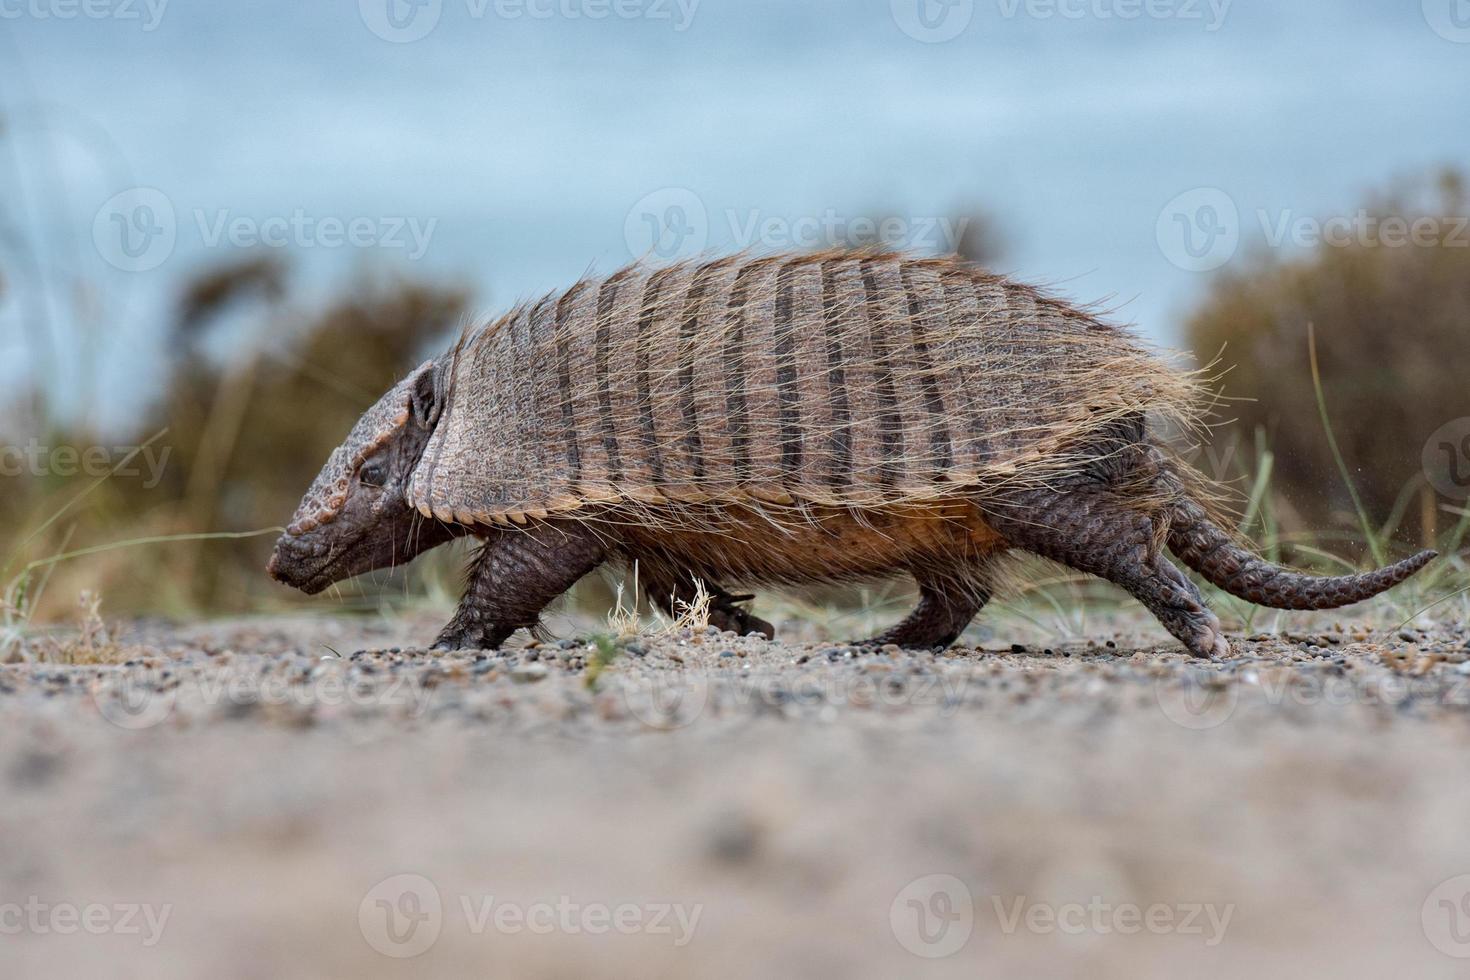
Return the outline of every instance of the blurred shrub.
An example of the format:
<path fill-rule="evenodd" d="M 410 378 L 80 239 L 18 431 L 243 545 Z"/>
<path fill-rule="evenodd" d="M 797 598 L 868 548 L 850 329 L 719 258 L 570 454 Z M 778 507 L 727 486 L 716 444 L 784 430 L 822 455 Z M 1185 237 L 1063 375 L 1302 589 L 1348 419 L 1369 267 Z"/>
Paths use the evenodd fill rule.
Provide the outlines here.
<path fill-rule="evenodd" d="M 1314 325 L 1324 396 L 1340 447 L 1371 519 L 1381 528 L 1403 513 L 1402 528 L 1431 540 L 1437 516 L 1433 494 L 1421 470 L 1421 452 L 1429 436 L 1445 422 L 1470 415 L 1470 235 L 1464 177 L 1448 171 L 1434 180 L 1415 181 L 1371 198 L 1365 214 L 1378 219 L 1431 220 L 1436 231 L 1433 244 L 1391 243 L 1389 234 L 1369 233 L 1318 245 L 1303 257 L 1285 257 L 1278 251 L 1262 252 L 1218 275 L 1201 307 L 1186 322 L 1188 342 L 1203 359 L 1222 351 L 1225 395 L 1244 400 L 1225 403 L 1220 412 L 1235 423 L 1217 429 L 1211 459 L 1246 461 L 1258 433 L 1275 454 L 1274 484 L 1285 529 L 1324 531 L 1358 525 L 1322 427 L 1309 361 L 1308 324 Z"/>

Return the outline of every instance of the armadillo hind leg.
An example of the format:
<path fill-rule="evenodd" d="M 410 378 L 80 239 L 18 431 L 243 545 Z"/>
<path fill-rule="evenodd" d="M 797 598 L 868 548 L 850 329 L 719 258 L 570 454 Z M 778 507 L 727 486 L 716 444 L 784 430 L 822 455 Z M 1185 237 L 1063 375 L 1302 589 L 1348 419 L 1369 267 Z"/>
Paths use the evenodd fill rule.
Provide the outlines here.
<path fill-rule="evenodd" d="M 435 649 L 496 649 L 519 628 L 535 628 L 545 607 L 603 561 L 605 546 L 583 526 L 545 522 L 511 530 L 498 531 L 486 540 L 472 564 L 465 594 L 454 616 L 436 639 Z"/>
<path fill-rule="evenodd" d="M 1196 586 L 1163 556 L 1158 546 L 1161 535 L 1153 517 L 1127 508 L 1118 498 L 1103 490 L 1081 486 L 1068 489 L 1043 488 L 1009 493 L 1003 503 L 985 505 L 986 516 L 1011 545 L 1114 583 L 1140 601 L 1193 655 L 1203 658 L 1220 658 L 1229 655 L 1230 648 L 1217 617 L 1207 608 Z"/>
<path fill-rule="evenodd" d="M 916 574 L 920 590 L 920 600 L 917 606 L 904 620 L 867 642 L 876 645 L 894 644 L 907 649 L 929 649 L 949 647 L 954 642 L 990 599 L 990 592 L 982 586 L 943 580 Z"/>
<path fill-rule="evenodd" d="M 639 574 L 642 579 L 641 586 L 647 598 L 667 615 L 677 618 L 698 601 L 698 579 L 687 570 L 659 559 L 639 562 Z M 715 583 L 704 582 L 704 588 L 709 596 L 708 619 L 710 625 L 722 631 L 730 631 L 742 636 L 752 633 L 762 634 L 767 639 L 774 639 L 774 629 L 771 624 L 755 616 L 741 604 L 754 599 L 753 595 L 733 595 Z"/>

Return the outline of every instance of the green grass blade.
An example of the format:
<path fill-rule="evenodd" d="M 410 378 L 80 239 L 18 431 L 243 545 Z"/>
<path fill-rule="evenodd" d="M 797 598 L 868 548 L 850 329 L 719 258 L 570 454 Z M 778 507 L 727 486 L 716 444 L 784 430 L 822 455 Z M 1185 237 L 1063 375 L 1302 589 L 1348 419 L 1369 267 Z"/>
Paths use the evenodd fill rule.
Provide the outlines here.
<path fill-rule="evenodd" d="M 1377 565 L 1381 567 L 1387 562 L 1384 549 L 1368 517 L 1365 508 L 1347 467 L 1331 425 L 1320 375 L 1314 326 L 1309 322 L 1308 330 L 1310 366 L 1319 413 L 1331 452 L 1353 503 L 1361 526 Z"/>

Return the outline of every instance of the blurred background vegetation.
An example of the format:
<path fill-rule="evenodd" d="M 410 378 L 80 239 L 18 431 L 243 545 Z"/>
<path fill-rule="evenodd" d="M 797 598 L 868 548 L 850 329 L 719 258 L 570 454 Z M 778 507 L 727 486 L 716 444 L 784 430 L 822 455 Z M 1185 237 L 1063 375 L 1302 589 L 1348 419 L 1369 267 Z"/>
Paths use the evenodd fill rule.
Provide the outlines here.
<path fill-rule="evenodd" d="M 1266 500 L 1273 527 L 1288 539 L 1326 541 L 1339 553 L 1360 554 L 1364 531 L 1326 436 L 1313 380 L 1309 327 L 1314 335 L 1322 392 L 1336 439 L 1369 520 L 1382 537 L 1432 546 L 1446 527 L 1459 521 L 1458 502 L 1440 497 L 1426 478 L 1422 458 L 1425 443 L 1443 424 L 1470 416 L 1470 233 L 1464 225 L 1470 210 L 1463 173 L 1448 171 L 1396 184 L 1362 202 L 1368 221 L 1394 219 L 1435 229 L 1435 245 L 1405 243 L 1370 231 L 1315 247 L 1302 256 L 1264 247 L 1227 265 L 1211 281 L 1202 302 L 1185 321 L 1185 340 L 1201 358 L 1221 357 L 1224 425 L 1216 431 L 1209 452 L 1197 461 L 1214 476 L 1254 479 L 1265 449 L 1271 453 L 1271 494 Z"/>
<path fill-rule="evenodd" d="M 118 541 L 213 532 L 251 532 L 284 524 L 311 479 L 363 409 L 416 363 L 443 348 L 471 311 L 469 289 L 365 274 L 336 300 L 308 305 L 296 296 L 290 267 L 277 257 L 245 256 L 198 273 L 180 290 L 170 334 L 167 381 L 126 440 L 66 428 L 44 387 L 11 393 L 13 429 L 37 433 L 46 445 L 137 444 L 153 437 L 171 453 L 160 485 L 148 489 L 136 478 L 0 477 L 0 547 L 12 616 L 21 608 L 41 622 L 69 615 L 82 589 L 104 594 L 109 614 L 152 613 L 178 616 L 259 610 L 301 601 L 262 574 L 274 535 L 225 540 L 166 541 L 104 551 L 19 576 L 26 563 Z M 1183 332 L 1200 361 L 1227 367 L 1217 427 L 1194 463 L 1239 490 L 1248 529 L 1270 553 L 1308 563 L 1335 555 L 1339 564 L 1368 563 L 1367 544 L 1391 552 L 1444 537 L 1464 518 L 1463 502 L 1440 498 L 1421 472 L 1421 450 L 1430 434 L 1448 420 L 1470 416 L 1470 249 L 1452 244 L 1394 247 L 1369 240 L 1291 252 L 1263 248 L 1213 276 Z M 1442 217 L 1446 227 L 1468 212 L 1464 176 L 1446 173 L 1387 189 L 1364 204 L 1371 214 Z M 331 609 L 367 606 L 454 582 L 457 557 L 451 554 L 398 577 L 355 583 Z M 1369 524 L 1356 512 L 1324 431 L 1310 360 L 1308 326 L 1314 326 L 1324 401 Z M 1004 254 L 1002 237 L 984 217 L 974 219 L 960 250 L 971 260 L 992 262 Z M 607 603 L 607 589 L 593 585 L 594 602 Z"/>

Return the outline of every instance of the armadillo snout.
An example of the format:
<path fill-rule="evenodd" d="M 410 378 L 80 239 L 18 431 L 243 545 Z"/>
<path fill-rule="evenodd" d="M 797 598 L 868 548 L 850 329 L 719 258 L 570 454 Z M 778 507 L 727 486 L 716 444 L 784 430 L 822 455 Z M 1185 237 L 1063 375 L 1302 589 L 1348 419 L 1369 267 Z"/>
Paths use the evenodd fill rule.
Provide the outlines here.
<path fill-rule="evenodd" d="M 324 573 L 329 550 L 324 542 L 316 542 L 287 533 L 279 539 L 267 566 L 267 572 L 274 580 L 312 594 L 319 592 L 329 583 Z"/>

